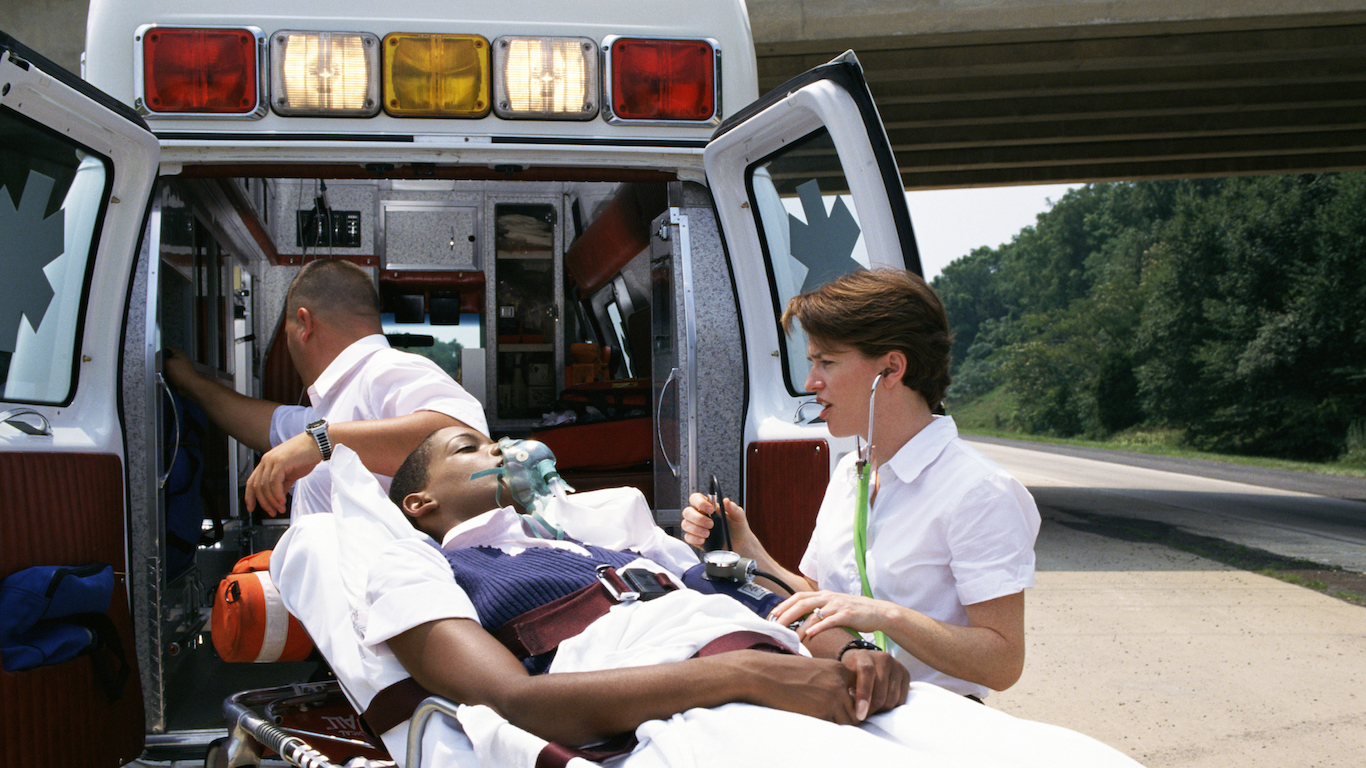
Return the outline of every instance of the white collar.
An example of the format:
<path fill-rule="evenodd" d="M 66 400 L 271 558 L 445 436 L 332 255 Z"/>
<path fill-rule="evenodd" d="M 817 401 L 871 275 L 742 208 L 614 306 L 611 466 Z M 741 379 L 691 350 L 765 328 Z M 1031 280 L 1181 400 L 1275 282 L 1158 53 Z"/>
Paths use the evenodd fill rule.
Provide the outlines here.
<path fill-rule="evenodd" d="M 892 457 L 881 466 L 880 470 L 889 469 L 903 482 L 911 482 L 931 464 L 958 435 L 957 428 L 951 416 L 935 416 L 928 425 L 915 435 Z"/>
<path fill-rule="evenodd" d="M 309 388 L 310 398 L 315 407 L 320 407 L 327 397 L 347 379 L 349 374 L 375 352 L 391 347 L 383 334 L 372 334 L 361 338 L 348 345 L 323 371 Z"/>
<path fill-rule="evenodd" d="M 507 540 L 511 538 L 521 538 L 528 535 L 521 516 L 511 505 L 483 513 L 460 523 L 448 531 L 442 542 L 442 548 L 448 550 L 470 548 Z"/>

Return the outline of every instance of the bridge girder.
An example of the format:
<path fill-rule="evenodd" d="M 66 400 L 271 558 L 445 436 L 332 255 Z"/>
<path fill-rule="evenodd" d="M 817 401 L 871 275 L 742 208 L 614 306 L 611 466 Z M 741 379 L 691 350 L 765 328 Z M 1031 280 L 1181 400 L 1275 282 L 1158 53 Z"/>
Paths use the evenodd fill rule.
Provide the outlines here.
<path fill-rule="evenodd" d="M 762 21 L 766 2 L 751 0 L 762 92 L 850 48 L 862 62 L 908 189 L 919 189 L 1287 173 L 1366 169 L 1366 10 L 1272 16 L 928 32 L 840 37 L 828 27 L 825 36 L 796 34 L 791 26 L 767 28 Z M 774 39 L 778 33 L 803 39 Z"/>

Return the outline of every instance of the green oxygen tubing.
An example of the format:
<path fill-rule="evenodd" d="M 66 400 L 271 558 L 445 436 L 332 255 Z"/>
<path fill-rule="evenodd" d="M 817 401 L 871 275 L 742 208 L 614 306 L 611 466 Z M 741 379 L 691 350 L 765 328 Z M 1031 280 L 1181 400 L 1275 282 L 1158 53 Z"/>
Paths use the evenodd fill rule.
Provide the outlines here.
<path fill-rule="evenodd" d="M 471 480 L 491 474 L 501 475 L 501 481 L 496 492 L 495 502 L 500 504 L 503 487 L 507 487 L 513 499 L 528 512 L 523 517 L 539 537 L 560 540 L 565 538 L 565 532 L 545 519 L 542 514 L 551 499 L 557 497 L 561 498 L 573 490 L 561 477 L 555 467 L 555 458 L 549 447 L 538 441 L 501 437 L 498 442 L 504 461 L 497 467 L 476 472 L 469 476 Z"/>
<path fill-rule="evenodd" d="M 884 374 L 879 373 L 875 378 L 870 389 L 868 430 L 866 443 L 859 449 L 859 457 L 856 463 L 857 490 L 855 499 L 854 546 L 863 596 L 873 598 L 866 564 L 867 540 L 867 519 L 870 506 L 872 465 L 873 444 L 871 440 L 874 421 L 874 404 L 877 386 Z M 885 651 L 889 647 L 885 633 L 879 630 L 874 633 L 874 641 L 878 648 Z"/>

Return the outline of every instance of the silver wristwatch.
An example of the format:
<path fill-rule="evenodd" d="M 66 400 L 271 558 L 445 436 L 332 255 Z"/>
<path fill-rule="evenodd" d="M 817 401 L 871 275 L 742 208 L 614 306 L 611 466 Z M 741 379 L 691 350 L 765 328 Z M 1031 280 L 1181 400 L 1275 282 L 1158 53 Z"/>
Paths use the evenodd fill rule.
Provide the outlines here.
<path fill-rule="evenodd" d="M 306 431 L 315 439 L 323 461 L 329 460 L 331 456 L 333 447 L 327 429 L 327 422 L 321 418 L 310 423 L 306 427 Z"/>

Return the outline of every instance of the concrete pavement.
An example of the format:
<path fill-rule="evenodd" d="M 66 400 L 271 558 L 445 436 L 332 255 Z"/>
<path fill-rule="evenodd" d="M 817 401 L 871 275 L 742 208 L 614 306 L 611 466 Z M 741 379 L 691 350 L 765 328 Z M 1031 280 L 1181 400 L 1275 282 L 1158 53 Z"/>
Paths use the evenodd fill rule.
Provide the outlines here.
<path fill-rule="evenodd" d="M 1277 768 L 1362 765 L 1366 751 L 1366 610 L 1313 591 L 1161 546 L 1117 540 L 1067 527 L 1068 515 L 1044 505 L 1044 523 L 1039 537 L 1037 585 L 1027 595 L 1028 652 L 1024 676 L 1011 690 L 991 696 L 990 705 L 1021 717 L 1068 726 L 1115 746 L 1151 768 L 1225 766 Z"/>

